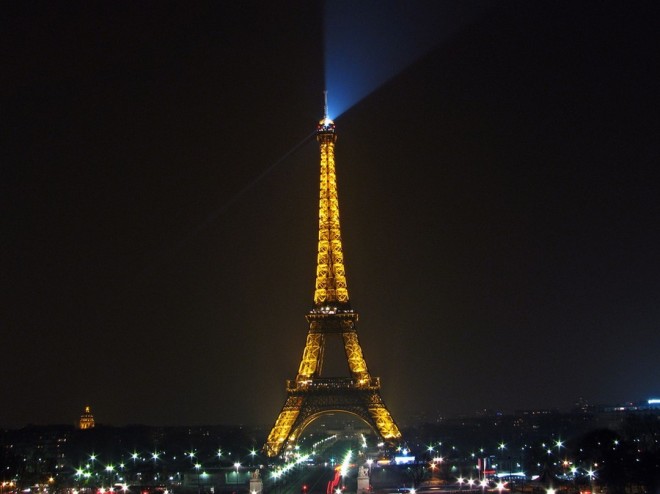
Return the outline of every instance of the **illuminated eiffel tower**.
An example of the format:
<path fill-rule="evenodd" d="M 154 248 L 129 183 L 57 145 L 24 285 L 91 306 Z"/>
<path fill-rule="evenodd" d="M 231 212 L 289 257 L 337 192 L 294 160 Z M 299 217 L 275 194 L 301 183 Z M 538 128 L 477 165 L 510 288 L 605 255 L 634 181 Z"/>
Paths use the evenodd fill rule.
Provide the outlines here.
<path fill-rule="evenodd" d="M 400 440 L 401 434 L 384 403 L 380 393 L 380 379 L 370 375 L 358 340 L 356 328 L 358 315 L 350 306 L 344 266 L 340 227 L 334 153 L 336 138 L 334 122 L 328 118 L 327 95 L 324 116 L 317 126 L 317 140 L 320 145 L 320 184 L 318 249 L 314 306 L 306 316 L 310 328 L 296 379 L 287 381 L 287 399 L 267 439 L 264 450 L 268 456 L 276 456 L 293 446 L 305 428 L 318 417 L 329 412 L 346 412 L 362 419 L 387 443 L 394 444 Z M 335 337 L 342 338 L 350 373 L 350 377 L 322 377 L 322 371 L 326 339 Z"/>

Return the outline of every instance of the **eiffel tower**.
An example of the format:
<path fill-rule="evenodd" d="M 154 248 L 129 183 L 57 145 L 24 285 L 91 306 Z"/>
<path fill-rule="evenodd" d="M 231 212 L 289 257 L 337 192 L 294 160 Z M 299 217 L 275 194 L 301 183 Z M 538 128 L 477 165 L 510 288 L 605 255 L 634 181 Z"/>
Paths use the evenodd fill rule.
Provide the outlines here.
<path fill-rule="evenodd" d="M 264 452 L 271 457 L 277 456 L 293 446 L 305 428 L 321 415 L 331 412 L 346 412 L 360 418 L 372 428 L 382 440 L 393 445 L 401 439 L 401 434 L 384 403 L 380 393 L 380 379 L 370 375 L 358 339 L 356 327 L 359 315 L 350 307 L 344 264 L 340 227 L 334 153 L 336 138 L 334 122 L 328 118 L 326 93 L 324 117 L 317 126 L 316 138 L 320 145 L 320 187 L 318 248 L 314 305 L 306 317 L 309 327 L 306 343 L 296 379 L 287 381 L 287 399 L 264 445 Z M 342 339 L 350 372 L 350 377 L 324 377 L 322 371 L 326 339 L 338 336 Z"/>

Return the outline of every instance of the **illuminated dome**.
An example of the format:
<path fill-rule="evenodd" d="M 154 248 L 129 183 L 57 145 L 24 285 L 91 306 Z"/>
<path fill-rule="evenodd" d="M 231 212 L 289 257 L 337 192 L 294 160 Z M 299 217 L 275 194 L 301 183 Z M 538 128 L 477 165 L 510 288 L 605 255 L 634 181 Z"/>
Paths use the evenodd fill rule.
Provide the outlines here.
<path fill-rule="evenodd" d="M 86 405 L 84 411 L 85 412 L 81 415 L 79 423 L 79 428 L 83 430 L 86 429 L 90 429 L 95 427 L 95 423 L 94 418 L 89 405 Z"/>

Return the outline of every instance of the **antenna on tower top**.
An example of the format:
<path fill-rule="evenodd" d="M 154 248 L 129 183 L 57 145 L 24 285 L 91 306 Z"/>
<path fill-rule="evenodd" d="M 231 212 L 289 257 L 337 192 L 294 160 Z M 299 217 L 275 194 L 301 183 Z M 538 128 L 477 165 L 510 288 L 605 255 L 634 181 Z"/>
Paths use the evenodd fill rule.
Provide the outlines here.
<path fill-rule="evenodd" d="M 324 90 L 324 119 L 328 119 L 328 112 L 327 93 L 328 93 L 327 90 Z"/>

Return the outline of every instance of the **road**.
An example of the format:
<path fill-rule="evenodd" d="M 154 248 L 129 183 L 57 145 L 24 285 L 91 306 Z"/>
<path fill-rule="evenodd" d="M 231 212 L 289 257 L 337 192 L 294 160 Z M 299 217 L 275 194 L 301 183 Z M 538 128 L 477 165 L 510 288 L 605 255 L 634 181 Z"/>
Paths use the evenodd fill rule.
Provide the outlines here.
<path fill-rule="evenodd" d="M 328 466 L 301 466 L 287 474 L 286 477 L 275 482 L 270 479 L 264 483 L 264 494 L 326 494 L 327 483 L 335 476 L 334 469 Z"/>

